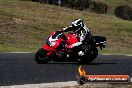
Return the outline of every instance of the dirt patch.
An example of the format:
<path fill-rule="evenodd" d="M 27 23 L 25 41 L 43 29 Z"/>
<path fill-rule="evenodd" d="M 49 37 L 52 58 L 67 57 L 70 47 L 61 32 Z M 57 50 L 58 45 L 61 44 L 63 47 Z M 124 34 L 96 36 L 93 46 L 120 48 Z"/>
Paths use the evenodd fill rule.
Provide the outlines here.
<path fill-rule="evenodd" d="M 15 23 L 19 24 L 23 24 L 28 23 L 28 20 L 19 18 L 11 18 L 13 19 Z"/>

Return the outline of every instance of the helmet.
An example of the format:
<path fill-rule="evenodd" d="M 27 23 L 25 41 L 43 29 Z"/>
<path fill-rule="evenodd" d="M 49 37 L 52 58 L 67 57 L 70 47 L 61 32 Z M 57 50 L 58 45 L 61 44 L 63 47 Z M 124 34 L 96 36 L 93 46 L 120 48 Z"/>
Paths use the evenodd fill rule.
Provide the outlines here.
<path fill-rule="evenodd" d="M 81 29 L 84 25 L 82 20 L 80 19 L 76 19 L 72 21 L 72 27 L 74 32 L 76 32 Z"/>

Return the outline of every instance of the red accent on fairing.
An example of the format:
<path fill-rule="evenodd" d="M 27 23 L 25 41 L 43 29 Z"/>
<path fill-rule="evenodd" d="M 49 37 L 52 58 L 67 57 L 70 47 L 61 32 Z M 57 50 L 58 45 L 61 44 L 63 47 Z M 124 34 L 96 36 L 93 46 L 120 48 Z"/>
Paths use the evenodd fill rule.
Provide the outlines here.
<path fill-rule="evenodd" d="M 64 40 L 60 38 L 61 39 L 59 39 L 53 42 L 55 42 L 55 45 L 51 47 L 55 49 L 60 45 L 60 42 L 64 41 Z"/>
<path fill-rule="evenodd" d="M 67 39 L 66 43 L 69 45 L 73 44 L 77 42 L 78 42 L 78 40 L 75 34 L 68 34 L 66 35 Z"/>
<path fill-rule="evenodd" d="M 46 44 L 42 46 L 42 48 L 48 51 L 54 51 L 55 49 Z"/>
<path fill-rule="evenodd" d="M 56 48 L 60 45 L 60 42 L 65 41 L 63 39 L 59 38 L 58 40 L 52 41 L 56 43 L 55 44 L 54 46 L 50 46 L 46 44 L 41 47 L 49 52 L 46 54 L 49 55 L 54 51 L 56 52 Z M 69 45 L 73 44 L 77 42 L 78 42 L 78 40 L 75 34 L 68 34 L 66 35 L 67 39 L 66 43 Z M 55 34 L 55 32 L 52 32 L 49 37 Z"/>

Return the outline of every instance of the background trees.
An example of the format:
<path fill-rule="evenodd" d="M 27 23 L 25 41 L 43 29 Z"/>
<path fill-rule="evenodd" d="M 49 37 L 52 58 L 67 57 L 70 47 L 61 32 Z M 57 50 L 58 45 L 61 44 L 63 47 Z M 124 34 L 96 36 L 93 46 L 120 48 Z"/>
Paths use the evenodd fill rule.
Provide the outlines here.
<path fill-rule="evenodd" d="M 107 13 L 108 7 L 107 5 L 101 2 L 99 3 L 97 3 L 93 0 L 39 0 L 40 3 L 40 1 L 43 2 L 51 4 L 58 5 L 70 8 L 83 11 L 83 10 L 87 10 L 88 9 L 92 12 L 101 13 L 99 14 L 104 13 L 102 14 Z"/>

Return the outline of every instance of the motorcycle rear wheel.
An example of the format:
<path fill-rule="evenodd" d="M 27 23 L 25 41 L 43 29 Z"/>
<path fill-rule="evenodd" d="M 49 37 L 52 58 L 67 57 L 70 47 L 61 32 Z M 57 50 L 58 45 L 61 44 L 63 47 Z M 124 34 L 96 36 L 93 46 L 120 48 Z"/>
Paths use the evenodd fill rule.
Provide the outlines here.
<path fill-rule="evenodd" d="M 99 49 L 96 48 L 92 49 L 92 50 L 90 54 L 89 53 L 85 55 L 85 56 L 81 58 L 80 63 L 89 63 L 93 61 L 98 55 L 98 50 Z"/>
<path fill-rule="evenodd" d="M 41 49 L 38 50 L 35 55 L 35 61 L 39 64 L 45 64 L 49 62 L 50 60 L 49 56 L 47 56 L 47 51 L 41 48 Z"/>

